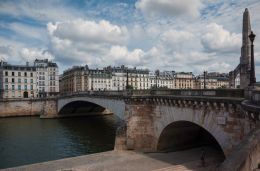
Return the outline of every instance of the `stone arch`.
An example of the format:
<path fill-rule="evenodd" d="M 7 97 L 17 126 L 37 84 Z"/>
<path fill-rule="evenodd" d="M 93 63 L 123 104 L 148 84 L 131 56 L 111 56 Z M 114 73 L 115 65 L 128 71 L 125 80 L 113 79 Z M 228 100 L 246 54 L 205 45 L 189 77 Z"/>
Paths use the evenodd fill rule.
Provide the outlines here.
<path fill-rule="evenodd" d="M 107 109 L 113 113 L 121 119 L 123 120 L 124 118 L 124 114 L 125 104 L 123 101 L 115 99 L 106 99 L 90 97 L 67 97 L 69 98 L 64 98 L 58 99 L 58 110 L 57 112 L 59 113 L 63 107 L 70 103 L 72 103 L 78 101 L 93 103 L 94 104 L 104 108 Z"/>
<path fill-rule="evenodd" d="M 200 126 L 192 122 L 188 121 L 177 121 L 172 123 L 165 127 L 160 136 L 158 140 L 157 147 L 158 151 L 167 150 L 178 150 L 182 150 L 204 146 L 208 146 L 209 145 L 213 147 L 218 151 L 224 154 L 222 149 L 216 139 L 206 130 Z"/>
<path fill-rule="evenodd" d="M 187 108 L 183 108 L 168 106 L 161 106 L 157 109 L 160 113 L 160 117 L 155 119 L 155 136 L 157 140 L 156 146 L 158 145 L 160 136 L 165 128 L 172 123 L 179 121 L 187 121 L 195 124 L 201 127 L 211 134 L 216 140 L 222 149 L 222 150 L 226 156 L 231 151 L 233 146 L 235 145 L 231 139 L 232 136 L 225 132 L 223 127 L 221 125 L 217 124 L 217 120 L 215 111 L 208 110 L 208 111 L 204 110 L 203 108 L 199 109 Z"/>

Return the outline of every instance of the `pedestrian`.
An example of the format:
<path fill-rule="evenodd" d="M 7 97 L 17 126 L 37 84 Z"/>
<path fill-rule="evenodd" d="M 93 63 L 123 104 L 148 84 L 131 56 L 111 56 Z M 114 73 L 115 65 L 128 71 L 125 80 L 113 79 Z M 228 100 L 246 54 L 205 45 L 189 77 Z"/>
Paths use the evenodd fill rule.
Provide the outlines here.
<path fill-rule="evenodd" d="M 201 158 L 201 163 L 202 167 L 205 167 L 205 151 L 203 147 L 201 152 L 201 156 L 200 160 Z"/>

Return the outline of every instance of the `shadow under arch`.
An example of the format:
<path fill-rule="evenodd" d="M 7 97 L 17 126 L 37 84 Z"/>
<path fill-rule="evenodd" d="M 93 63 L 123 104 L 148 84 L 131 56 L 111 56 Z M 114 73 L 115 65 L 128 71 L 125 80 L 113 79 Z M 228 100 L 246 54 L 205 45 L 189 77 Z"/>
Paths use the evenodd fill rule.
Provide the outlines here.
<path fill-rule="evenodd" d="M 79 101 L 73 101 L 68 103 L 62 107 L 58 113 L 58 115 L 63 117 L 74 116 L 83 116 L 100 115 L 113 114 L 111 111 L 101 106 L 91 102 L 78 100 Z"/>
<path fill-rule="evenodd" d="M 160 151 L 176 151 L 205 146 L 210 146 L 214 148 L 225 158 L 224 152 L 219 143 L 213 135 L 204 128 L 195 123 L 188 121 L 175 121 L 166 126 L 161 133 L 157 144 L 157 150 Z"/>

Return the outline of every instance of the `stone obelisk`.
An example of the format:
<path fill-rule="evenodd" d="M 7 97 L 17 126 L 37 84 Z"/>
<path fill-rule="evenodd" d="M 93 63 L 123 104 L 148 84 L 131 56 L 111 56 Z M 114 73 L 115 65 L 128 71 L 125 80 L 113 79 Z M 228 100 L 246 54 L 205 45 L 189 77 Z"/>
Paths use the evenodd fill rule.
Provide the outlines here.
<path fill-rule="evenodd" d="M 247 88 L 250 82 L 250 70 L 251 52 L 251 48 L 250 50 L 251 44 L 249 38 L 249 36 L 251 32 L 250 17 L 248 9 L 246 8 L 243 14 L 243 20 L 242 39 L 241 55 L 240 60 L 240 88 Z"/>

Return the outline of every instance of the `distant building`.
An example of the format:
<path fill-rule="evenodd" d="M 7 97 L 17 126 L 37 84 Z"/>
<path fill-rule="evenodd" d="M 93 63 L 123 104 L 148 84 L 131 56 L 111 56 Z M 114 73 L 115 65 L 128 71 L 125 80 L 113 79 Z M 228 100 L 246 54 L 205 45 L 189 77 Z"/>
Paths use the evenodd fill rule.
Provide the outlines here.
<path fill-rule="evenodd" d="M 152 88 L 161 88 L 174 89 L 175 87 L 175 71 L 165 71 L 161 72 L 158 70 L 154 72 L 150 72 L 149 76 L 150 82 Z"/>
<path fill-rule="evenodd" d="M 205 88 L 208 89 L 226 88 L 229 88 L 229 75 L 225 73 L 212 72 L 210 73 L 206 73 L 205 76 L 205 82 L 204 79 L 204 74 L 198 75 L 196 78 L 196 89 L 204 89 L 204 81 L 205 83 Z"/>
<path fill-rule="evenodd" d="M 47 60 L 35 60 L 34 65 L 29 65 L 28 61 L 25 65 L 12 65 L 2 61 L 0 63 L 0 92 L 1 98 L 32 98 L 50 96 L 57 95 L 59 92 L 59 85 L 58 66 L 54 63 L 50 62 Z"/>
<path fill-rule="evenodd" d="M 109 66 L 102 69 L 90 69 L 86 66 L 84 67 L 78 66 L 74 66 L 74 67 L 63 72 L 60 81 L 60 89 L 62 93 L 68 93 L 93 90 L 96 91 L 107 91 L 111 90 L 116 91 L 121 91 L 126 89 L 127 83 L 127 77 L 128 81 L 129 88 L 136 89 L 150 89 L 149 75 L 149 71 L 140 69 L 133 68 L 129 68 L 124 66 L 118 67 L 113 67 Z"/>
<path fill-rule="evenodd" d="M 176 89 L 193 89 L 195 86 L 195 78 L 192 72 L 177 72 L 176 74 L 175 72 L 174 81 L 175 81 L 174 84 L 175 84 L 174 87 Z"/>
<path fill-rule="evenodd" d="M 87 74 L 89 79 L 88 84 L 89 89 L 87 90 L 102 91 L 106 91 L 113 90 L 112 81 L 112 79 L 113 77 L 111 72 L 103 69 L 88 69 L 86 74 Z"/>
<path fill-rule="evenodd" d="M 144 89 L 148 89 L 150 88 L 149 75 L 149 70 L 146 69 L 146 70 L 134 68 L 128 68 L 123 65 L 120 67 L 107 67 L 103 69 L 112 73 L 112 90 L 125 90 L 127 85 L 127 84 L 133 89 L 137 90 Z"/>
<path fill-rule="evenodd" d="M 33 66 L 29 66 L 28 62 L 26 65 L 13 65 L 9 64 L 6 62 L 1 61 L 0 64 L 0 92 L 1 98 L 30 98 L 37 97 L 37 85 L 36 68 Z"/>
<path fill-rule="evenodd" d="M 57 64 L 52 62 L 47 59 L 42 60 L 36 59 L 34 62 L 34 67 L 36 68 L 37 76 L 37 85 L 38 97 L 42 97 L 53 96 L 57 95 L 59 92 L 59 73 Z"/>
<path fill-rule="evenodd" d="M 62 75 L 60 77 L 60 92 L 65 93 L 70 93 L 74 92 L 87 91 L 89 90 L 88 79 L 88 75 L 86 75 L 86 68 L 88 68 L 87 66 L 83 67 L 84 66 L 75 66 L 70 69 L 64 71 Z"/>

